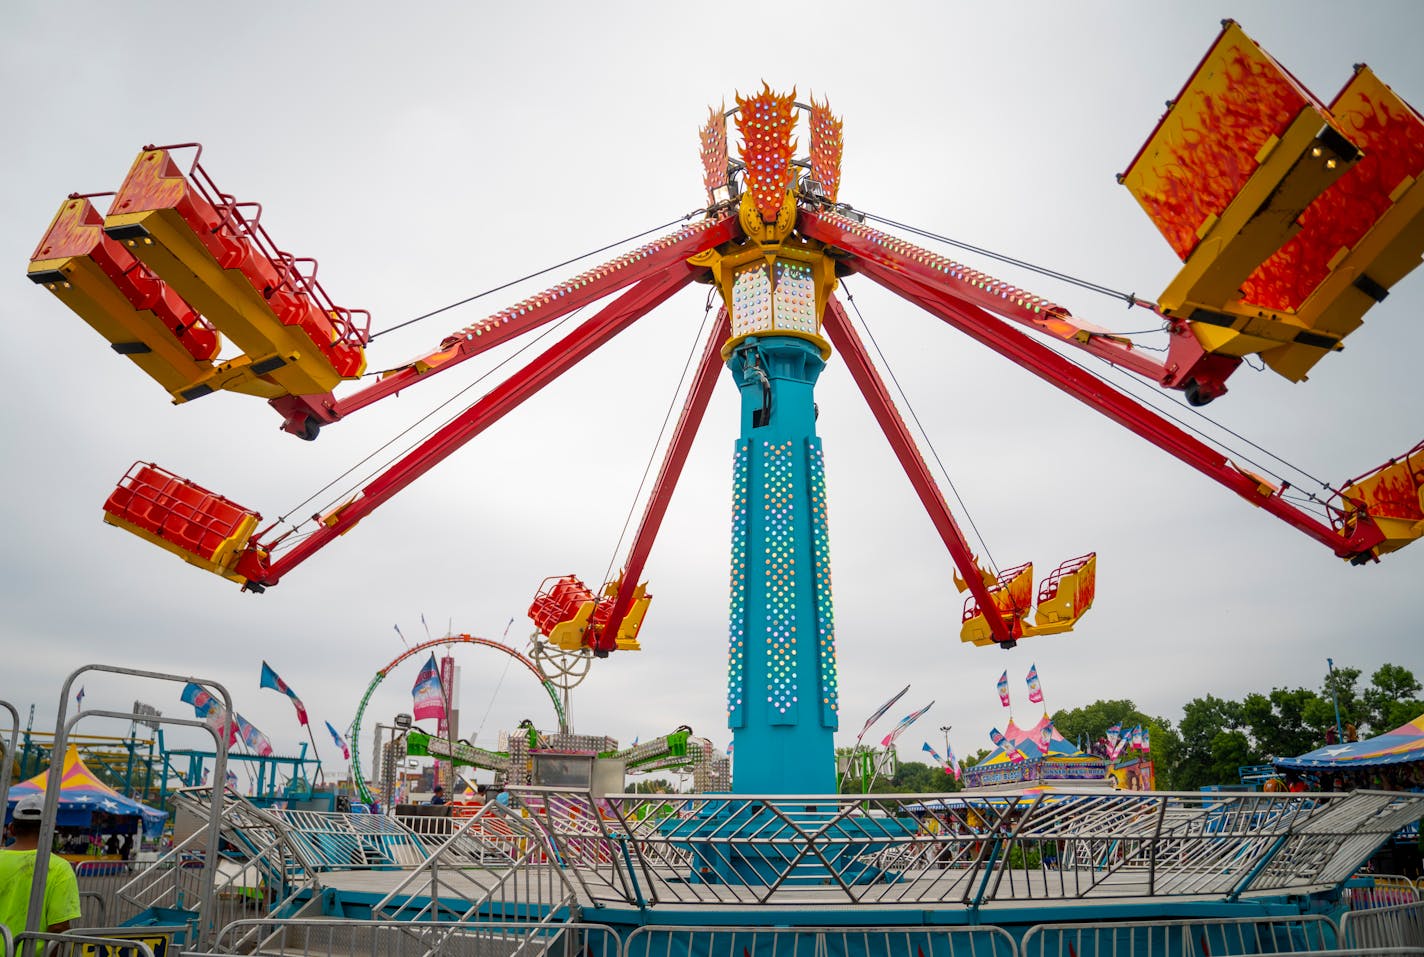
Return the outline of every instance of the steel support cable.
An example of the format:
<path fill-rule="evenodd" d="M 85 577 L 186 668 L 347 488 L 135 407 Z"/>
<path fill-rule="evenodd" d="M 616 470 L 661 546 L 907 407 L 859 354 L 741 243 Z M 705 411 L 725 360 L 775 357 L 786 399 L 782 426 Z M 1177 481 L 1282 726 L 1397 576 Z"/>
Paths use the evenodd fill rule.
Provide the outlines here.
<path fill-rule="evenodd" d="M 1155 310 L 1156 304 L 1138 297 L 1133 293 L 1123 292 L 1101 284 L 1037 265 L 1033 263 L 957 240 L 868 212 L 860 211 L 868 219 L 909 232 L 920 237 L 936 241 L 971 252 L 1091 291 L 1113 298 L 1125 301 L 1129 307 L 1138 306 Z M 1131 333 L 1118 333 L 1125 336 Z"/>
<path fill-rule="evenodd" d="M 1104 363 L 1116 372 L 1127 376 L 1131 382 L 1148 386 L 1153 397 L 1169 401 L 1181 409 L 1189 412 L 1235 439 L 1245 444 L 1332 493 L 1338 493 L 1338 489 L 1291 461 L 1264 447 L 1252 440 L 1209 416 L 1200 409 L 1184 402 L 1171 393 L 1164 393 L 1155 382 L 1103 359 Z M 1284 482 L 1289 482 L 1286 478 L 1273 470 L 1253 462 L 1251 463 Z M 1211 439 L 1222 451 L 1234 454 L 1221 440 Z M 1204 433 L 1173 417 L 1174 421 L 1204 437 Z M 1251 366 L 1254 371 L 1263 371 Z"/>
<path fill-rule="evenodd" d="M 1155 383 L 1103 360 L 1112 371 L 1123 375 L 1134 385 L 1149 386 L 1148 394 L 1153 398 L 1166 400 L 1184 410 L 1189 411 L 1221 431 L 1255 449 L 1333 494 L 1338 490 L 1286 459 L 1261 446 L 1171 395 L 1166 395 L 1157 389 Z M 1142 394 L 1125 386 L 1118 386 L 1128 395 L 1202 440 L 1231 459 L 1245 463 L 1278 481 L 1284 487 L 1299 488 L 1298 484 L 1292 481 L 1277 470 L 1231 448 L 1224 441 L 1167 410 L 1157 407 Z M 1114 385 L 1072 357 L 1059 352 L 1060 357 L 1110 386 Z M 1324 505 L 1314 493 L 1302 490 L 1302 494 L 1324 509 Z"/>
<path fill-rule="evenodd" d="M 703 318 L 699 326 L 675 388 L 672 393 L 658 434 L 654 441 L 641 478 L 630 505 L 602 580 L 608 582 L 640 499 L 651 471 L 677 402 L 704 337 L 716 289 L 709 289 Z"/>
<path fill-rule="evenodd" d="M 969 251 L 1095 292 L 1114 298 L 1126 300 L 1129 304 L 1156 309 L 1155 304 L 1119 290 L 1053 270 L 1013 257 L 937 234 L 889 218 L 866 212 L 866 218 L 906 231 L 918 236 Z M 1165 396 L 1173 403 L 1193 413 L 1222 431 L 1333 493 L 1339 490 L 1293 463 L 1218 422 L 1196 408 L 1183 403 L 1171 396 Z M 1227 453 L 1232 451 L 1218 440 L 1208 438 L 1205 433 L 1190 427 L 1179 419 L 1169 416 L 1174 421 L 1205 439 Z M 1289 482 L 1286 478 L 1273 470 L 1240 456 L 1244 460 L 1283 482 Z M 1114 365 L 1106 359 L 1101 360 L 1117 371 L 1131 374 L 1134 380 L 1156 386 L 1146 379 Z M 1153 330 L 1113 333 L 1120 336 L 1127 336 L 1165 332 L 1165 327 Z M 1263 367 L 1257 367 L 1248 361 L 1247 366 L 1261 372 Z M 1152 351 L 1166 351 L 1152 347 L 1137 346 Z M 1074 361 L 1079 368 L 1088 371 L 1084 366 Z M 1154 395 L 1163 395 L 1154 389 Z"/>
<path fill-rule="evenodd" d="M 312 502 L 391 447 L 473 388 L 565 325 L 580 314 L 584 307 L 580 307 L 543 329 L 534 337 L 465 386 L 440 403 L 403 430 L 372 451 L 296 505 L 280 514 L 272 528 L 282 525 L 292 513 L 305 508 Z M 418 444 L 462 414 L 457 412 L 429 430 L 399 451 L 390 456 L 329 500 L 328 507 L 356 491 L 359 486 L 369 481 L 402 455 L 406 454 Z M 312 519 L 302 519 L 288 534 L 295 532 Z"/>
<path fill-rule="evenodd" d="M 983 551 L 992 572 L 997 576 L 999 569 L 989 549 L 987 542 L 979 531 L 970 511 L 960 495 L 941 458 L 900 383 L 859 309 L 857 304 L 844 279 L 840 279 L 840 284 L 845 293 L 846 301 L 851 305 L 880 361 L 930 451 L 931 455 L 944 477 L 957 504 Z"/>
<path fill-rule="evenodd" d="M 514 659 L 506 654 L 504 667 L 484 713 L 473 737 L 466 740 L 472 745 L 478 740 L 488 719 L 501 690 L 510 666 Z"/>
<path fill-rule="evenodd" d="M 368 343 L 387 333 L 396 331 L 428 318 L 435 316 L 561 268 L 571 265 L 585 259 L 640 239 L 653 233 L 662 231 L 690 219 L 706 210 L 698 209 L 668 222 L 642 231 L 620 240 L 613 242 L 499 285 L 409 319 L 370 335 Z"/>

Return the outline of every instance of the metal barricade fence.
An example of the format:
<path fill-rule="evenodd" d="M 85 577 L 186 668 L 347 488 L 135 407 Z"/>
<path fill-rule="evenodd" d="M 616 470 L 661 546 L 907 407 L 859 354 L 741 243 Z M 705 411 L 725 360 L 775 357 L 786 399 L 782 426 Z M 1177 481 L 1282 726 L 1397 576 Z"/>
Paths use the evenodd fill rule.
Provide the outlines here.
<path fill-rule="evenodd" d="M 1333 952 L 1340 947 L 1341 935 L 1333 921 L 1322 915 L 1300 915 L 1153 921 L 1127 921 L 1039 924 L 1026 931 L 1020 943 L 1021 957 L 1188 957 L 1194 955 Z"/>
<path fill-rule="evenodd" d="M 426 957 L 435 953 L 445 957 L 510 957 L 515 954 L 548 957 L 622 957 L 623 950 L 617 933 L 607 925 L 575 922 L 539 924 L 523 923 L 472 923 L 292 919 L 284 920 L 241 920 L 222 928 L 209 955 L 184 950 L 186 957 L 210 957 L 217 954 L 278 955 L 285 957 Z M 247 942 L 256 937 L 261 939 L 255 947 Z"/>
<path fill-rule="evenodd" d="M 135 878 L 150 870 L 157 862 L 85 861 L 76 865 L 74 869 L 81 899 L 81 920 L 92 926 L 120 924 L 134 917 L 142 908 L 120 900 L 119 890 Z"/>
<path fill-rule="evenodd" d="M 831 955 L 855 955 L 859 957 L 1019 957 L 1013 937 L 1002 928 L 987 925 L 942 927 L 915 926 L 839 927 L 660 926 L 648 925 L 635 929 L 624 942 L 624 957 L 682 957 L 693 953 L 701 957 L 827 957 Z"/>
<path fill-rule="evenodd" d="M 1347 912 L 1341 920 L 1342 940 L 1348 947 L 1411 947 L 1424 948 L 1424 900 L 1411 903 Z"/>
<path fill-rule="evenodd" d="M 1359 874 L 1357 878 L 1371 881 L 1370 886 L 1347 886 L 1344 890 L 1344 896 L 1350 910 L 1357 910 L 1391 906 L 1410 903 L 1421 899 L 1421 894 L 1415 882 L 1403 875 L 1383 874 Z"/>

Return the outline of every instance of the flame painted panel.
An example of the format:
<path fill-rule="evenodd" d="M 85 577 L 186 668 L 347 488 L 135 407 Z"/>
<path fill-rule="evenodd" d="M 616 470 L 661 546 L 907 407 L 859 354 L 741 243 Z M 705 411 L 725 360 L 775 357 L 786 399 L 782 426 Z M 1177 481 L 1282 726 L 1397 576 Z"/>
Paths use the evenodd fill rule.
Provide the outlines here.
<path fill-rule="evenodd" d="M 1244 302 L 1278 311 L 1296 311 L 1329 274 L 1344 253 L 1355 246 L 1389 210 L 1401 191 L 1424 173 L 1424 119 L 1368 69 L 1361 68 L 1332 103 L 1331 111 L 1339 129 L 1364 151 L 1364 157 L 1343 177 L 1325 191 L 1300 217 L 1301 231 L 1253 273 L 1242 288 Z"/>
<path fill-rule="evenodd" d="M 1324 107 L 1233 22 L 1229 22 L 1121 179 L 1184 262 L 1213 222 L 1232 201 L 1279 137 L 1304 108 L 1314 108 L 1325 119 Z"/>

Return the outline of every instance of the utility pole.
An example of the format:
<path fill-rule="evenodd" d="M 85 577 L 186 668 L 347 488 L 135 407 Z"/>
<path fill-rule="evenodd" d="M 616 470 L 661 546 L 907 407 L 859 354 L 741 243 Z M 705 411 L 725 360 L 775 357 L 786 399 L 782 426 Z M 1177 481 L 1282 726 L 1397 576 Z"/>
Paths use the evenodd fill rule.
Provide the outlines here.
<path fill-rule="evenodd" d="M 1332 698 L 1334 709 L 1337 734 L 1337 741 L 1341 744 L 1345 744 L 1345 738 L 1342 725 L 1338 702 L 1338 696 L 1335 684 L 1332 679 L 1330 682 Z M 1330 678 L 1333 678 L 1333 658 L 1327 657 L 1327 662 Z"/>

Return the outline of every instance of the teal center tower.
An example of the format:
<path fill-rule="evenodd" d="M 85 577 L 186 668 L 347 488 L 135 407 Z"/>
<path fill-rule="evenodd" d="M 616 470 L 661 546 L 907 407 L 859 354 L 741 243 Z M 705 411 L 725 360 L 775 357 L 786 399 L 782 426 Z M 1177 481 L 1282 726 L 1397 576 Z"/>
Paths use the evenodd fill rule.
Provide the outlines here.
<path fill-rule="evenodd" d="M 729 592 L 728 724 L 733 733 L 733 792 L 744 794 L 828 794 L 836 792 L 834 741 L 839 706 L 824 459 L 816 427 L 815 384 L 832 351 L 820 333 L 823 308 L 835 284 L 834 265 L 818 244 L 794 235 L 795 203 L 790 193 L 774 222 L 766 222 L 746 196 L 739 216 L 748 238 L 700 257 L 721 290 L 732 333 L 721 353 L 741 395 L 740 428 L 733 455 Z"/>

